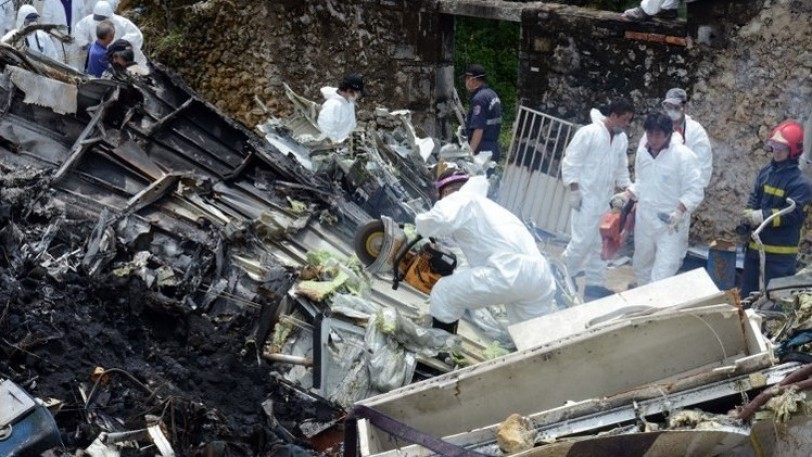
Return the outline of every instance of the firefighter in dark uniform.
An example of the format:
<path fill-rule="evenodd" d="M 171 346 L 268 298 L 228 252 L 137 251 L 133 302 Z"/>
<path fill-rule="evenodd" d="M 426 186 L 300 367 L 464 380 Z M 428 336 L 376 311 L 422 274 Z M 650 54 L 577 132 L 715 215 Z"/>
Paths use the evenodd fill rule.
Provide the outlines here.
<path fill-rule="evenodd" d="M 803 149 L 803 128 L 796 122 L 787 120 L 776 127 L 767 143 L 767 148 L 774 155 L 771 163 L 761 169 L 756 178 L 754 187 L 749 198 L 747 208 L 743 214 L 743 223 L 755 229 L 769 216 L 788 206 L 787 197 L 797 202 L 794 212 L 775 218 L 759 235 L 765 250 L 765 284 L 769 283 L 770 279 L 794 275 L 796 268 L 796 257 L 805 215 L 804 207 L 812 200 L 812 185 L 799 169 L 798 161 Z M 741 289 L 742 298 L 759 289 L 759 253 L 757 244 L 751 241 L 746 252 Z"/>
<path fill-rule="evenodd" d="M 466 121 L 466 134 L 470 146 L 475 156 L 484 151 L 492 151 L 492 160 L 498 162 L 501 155 L 498 143 L 502 120 L 502 106 L 499 97 L 486 83 L 486 74 L 484 69 L 481 65 L 473 64 L 467 67 L 466 71 L 462 77 L 466 88 L 470 94 L 470 107 Z"/>

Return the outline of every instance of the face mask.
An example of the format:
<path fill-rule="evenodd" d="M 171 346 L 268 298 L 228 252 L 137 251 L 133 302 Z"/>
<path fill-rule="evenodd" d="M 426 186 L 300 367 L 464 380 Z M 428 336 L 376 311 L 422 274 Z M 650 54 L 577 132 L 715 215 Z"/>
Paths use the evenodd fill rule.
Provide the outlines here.
<path fill-rule="evenodd" d="M 673 121 L 677 121 L 681 119 L 683 115 L 681 111 L 677 110 L 666 110 L 666 113 L 671 120 Z"/>
<path fill-rule="evenodd" d="M 619 134 L 624 132 L 624 129 L 619 127 L 613 127 L 612 126 L 611 131 L 613 134 Z"/>
<path fill-rule="evenodd" d="M 358 98 L 359 98 L 357 94 L 354 93 L 354 94 L 349 97 L 348 100 L 353 103 L 357 102 Z"/>

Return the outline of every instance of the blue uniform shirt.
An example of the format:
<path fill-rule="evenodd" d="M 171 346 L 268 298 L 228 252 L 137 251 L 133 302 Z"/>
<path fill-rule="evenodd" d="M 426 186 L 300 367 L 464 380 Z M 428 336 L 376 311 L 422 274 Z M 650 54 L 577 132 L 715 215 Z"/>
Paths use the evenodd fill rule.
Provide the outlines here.
<path fill-rule="evenodd" d="M 482 151 L 493 151 L 493 161 L 498 161 L 500 157 L 500 153 L 498 142 L 501 126 L 502 107 L 501 102 L 498 96 L 487 84 L 483 84 L 471 94 L 470 107 L 467 118 L 466 125 L 466 134 L 470 141 L 474 130 L 479 129 L 483 130 L 482 140 L 474 153 L 476 154 Z"/>
<path fill-rule="evenodd" d="M 764 219 L 787 206 L 786 198 L 792 198 L 796 203 L 796 209 L 788 214 L 774 219 L 772 223 L 765 228 L 760 237 L 765 247 L 765 252 L 768 256 L 786 254 L 795 257 L 800 239 L 800 234 L 805 218 L 804 208 L 812 199 L 812 191 L 810 183 L 799 169 L 797 162 L 788 160 L 780 162 L 773 162 L 761 169 L 756 178 L 754 187 L 748 201 L 748 208 L 762 210 Z M 758 249 L 754 242 L 749 247 L 753 250 Z"/>
<path fill-rule="evenodd" d="M 97 41 L 96 40 L 91 47 L 88 54 L 87 67 L 87 73 L 99 78 L 108 67 L 109 63 L 106 57 L 106 48 Z"/>

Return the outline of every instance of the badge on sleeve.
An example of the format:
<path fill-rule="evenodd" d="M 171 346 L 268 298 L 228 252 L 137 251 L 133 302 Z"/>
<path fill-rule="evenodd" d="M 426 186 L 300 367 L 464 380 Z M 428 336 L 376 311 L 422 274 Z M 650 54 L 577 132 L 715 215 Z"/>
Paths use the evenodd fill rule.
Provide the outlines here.
<path fill-rule="evenodd" d="M 479 115 L 481 112 L 481 105 L 475 105 L 473 108 L 473 115 Z"/>

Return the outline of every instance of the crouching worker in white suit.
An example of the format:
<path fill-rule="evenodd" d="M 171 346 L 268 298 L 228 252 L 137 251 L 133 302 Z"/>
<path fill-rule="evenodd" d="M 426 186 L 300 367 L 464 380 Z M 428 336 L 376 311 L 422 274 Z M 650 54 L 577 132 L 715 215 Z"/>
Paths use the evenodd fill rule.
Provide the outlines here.
<path fill-rule="evenodd" d="M 532 235 L 517 217 L 487 197 L 488 182 L 484 176 L 469 177 L 464 171 L 451 169 L 445 171 L 435 185 L 440 199 L 431 210 L 416 217 L 415 223 L 417 232 L 425 237 L 449 237 L 455 241 L 467 259 L 468 266 L 458 268 L 452 275 L 441 278 L 432 289 L 430 296 L 430 311 L 434 326 L 455 333 L 458 321 L 466 310 L 502 304 L 506 305 L 507 317 L 511 325 L 555 311 L 554 298 L 556 287 L 548 263 L 539 251 Z"/>

